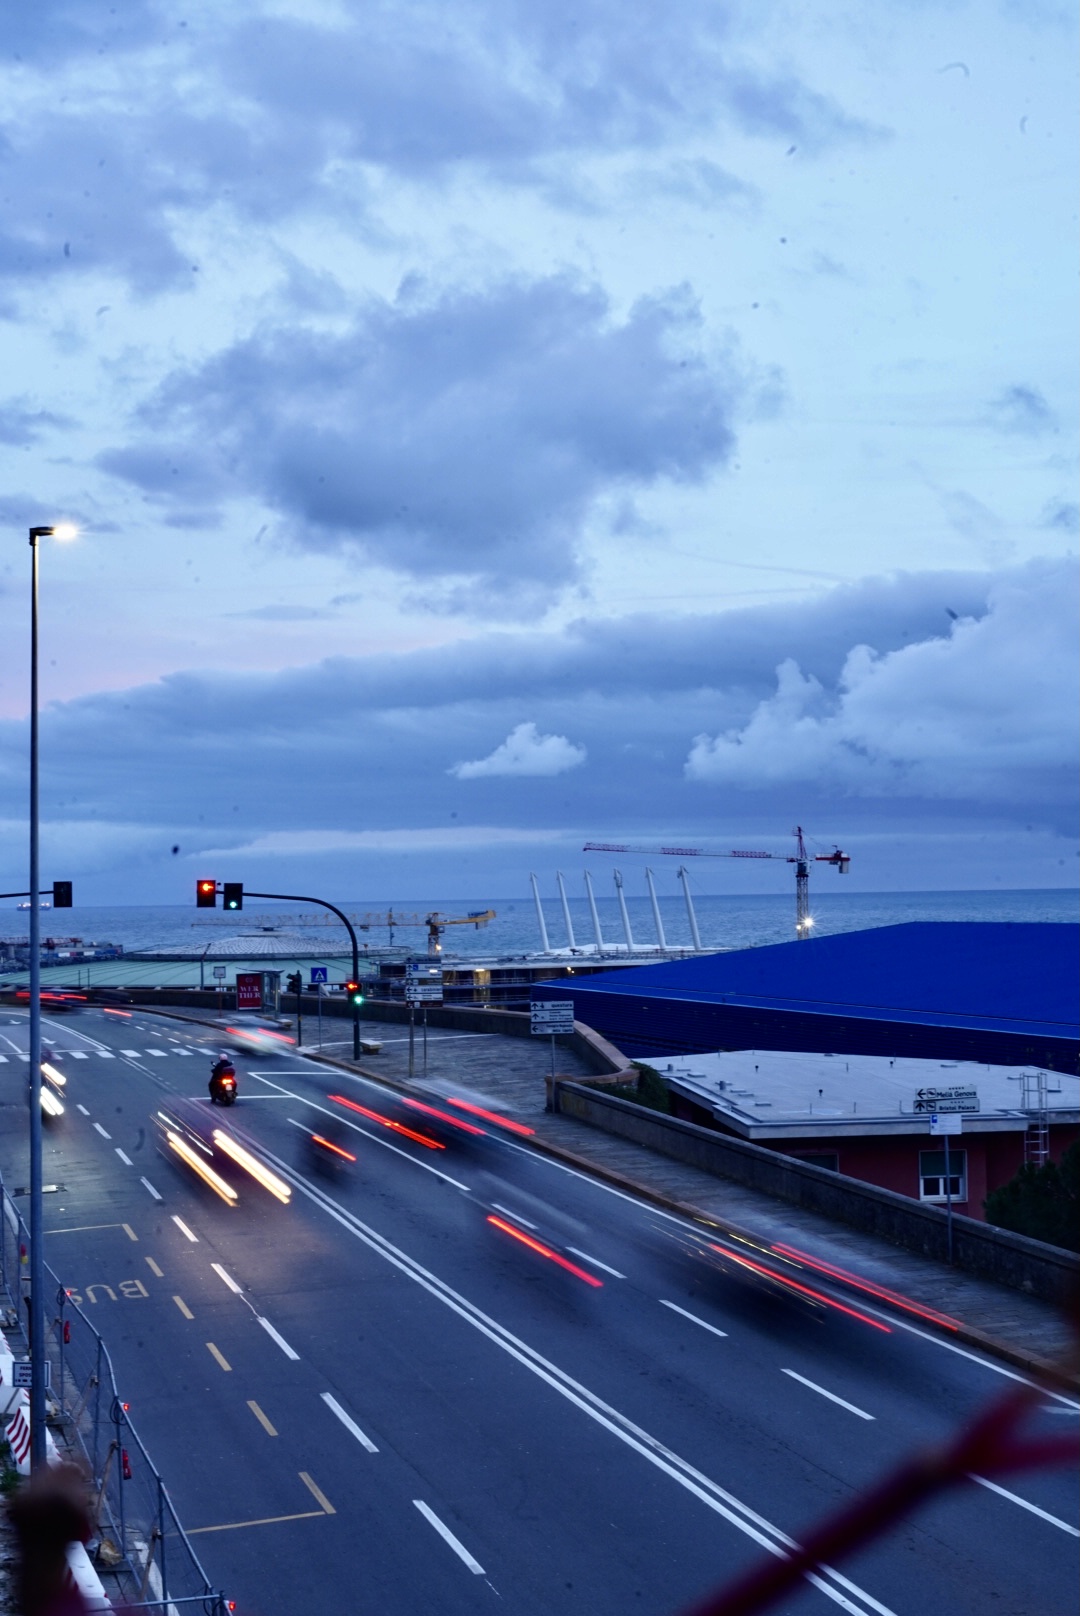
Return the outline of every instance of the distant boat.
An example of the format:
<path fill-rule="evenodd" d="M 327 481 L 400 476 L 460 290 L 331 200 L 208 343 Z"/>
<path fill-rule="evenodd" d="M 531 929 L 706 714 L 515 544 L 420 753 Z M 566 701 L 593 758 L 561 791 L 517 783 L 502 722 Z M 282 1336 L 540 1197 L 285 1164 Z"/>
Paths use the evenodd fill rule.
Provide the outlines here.
<path fill-rule="evenodd" d="M 34 906 L 28 901 L 19 903 L 16 907 L 20 911 L 30 911 Z M 39 902 L 38 906 L 39 910 L 52 910 L 52 903 L 47 900 Z"/>

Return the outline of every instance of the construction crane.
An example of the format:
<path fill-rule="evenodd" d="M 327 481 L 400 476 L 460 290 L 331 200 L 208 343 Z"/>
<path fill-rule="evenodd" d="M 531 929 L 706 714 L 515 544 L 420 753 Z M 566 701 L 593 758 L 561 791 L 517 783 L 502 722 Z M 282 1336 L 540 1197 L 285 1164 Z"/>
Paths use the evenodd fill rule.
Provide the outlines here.
<path fill-rule="evenodd" d="M 848 874 L 851 858 L 837 847 L 831 854 L 809 854 L 806 847 L 802 827 L 797 825 L 793 832 L 796 845 L 794 854 L 789 855 L 753 850 L 738 850 L 714 852 L 692 847 L 646 847 L 590 842 L 585 844 L 584 851 L 653 854 L 680 857 L 708 857 L 778 860 L 795 865 L 796 887 L 796 938 L 804 941 L 811 935 L 813 920 L 809 911 L 809 877 L 811 862 L 824 862 L 837 868 L 839 874 Z"/>
<path fill-rule="evenodd" d="M 438 912 L 418 913 L 395 912 L 391 909 L 384 911 L 350 912 L 347 917 L 361 932 L 377 927 L 388 927 L 390 946 L 393 946 L 394 929 L 425 925 L 428 933 L 427 951 L 429 955 L 439 955 L 442 950 L 441 936 L 448 926 L 470 925 L 478 929 L 496 918 L 496 912 L 492 910 L 470 912 L 464 916 L 449 916 Z M 328 928 L 337 923 L 318 915 L 273 913 L 246 917 L 245 924 L 248 929 L 270 932 L 300 928 Z M 195 921 L 192 925 L 223 924 L 227 918 L 223 916 L 220 920 Z"/>

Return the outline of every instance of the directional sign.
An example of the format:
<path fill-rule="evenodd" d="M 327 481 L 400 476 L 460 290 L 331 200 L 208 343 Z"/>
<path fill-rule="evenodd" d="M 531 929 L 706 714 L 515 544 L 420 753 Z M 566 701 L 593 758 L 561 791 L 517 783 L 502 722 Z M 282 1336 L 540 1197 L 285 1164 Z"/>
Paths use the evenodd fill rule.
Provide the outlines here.
<path fill-rule="evenodd" d="M 926 1088 L 918 1090 L 914 1102 L 914 1111 L 928 1113 L 963 1112 L 973 1113 L 980 1111 L 980 1103 L 977 1091 L 972 1087 L 954 1086 L 946 1089 Z"/>
<path fill-rule="evenodd" d="M 535 1035 L 551 1035 L 574 1032 L 574 1002 L 569 999 L 556 1001 L 533 1001 L 530 1005 L 530 1032 Z"/>
<path fill-rule="evenodd" d="M 443 999 L 443 991 L 441 982 L 429 985 L 425 983 L 406 981 L 405 988 L 405 997 L 407 1002 L 419 1003 L 424 1002 L 436 1002 L 441 1003 Z"/>
<path fill-rule="evenodd" d="M 327 983 L 328 979 L 328 967 L 324 966 L 314 966 L 310 968 L 310 980 L 312 984 Z"/>

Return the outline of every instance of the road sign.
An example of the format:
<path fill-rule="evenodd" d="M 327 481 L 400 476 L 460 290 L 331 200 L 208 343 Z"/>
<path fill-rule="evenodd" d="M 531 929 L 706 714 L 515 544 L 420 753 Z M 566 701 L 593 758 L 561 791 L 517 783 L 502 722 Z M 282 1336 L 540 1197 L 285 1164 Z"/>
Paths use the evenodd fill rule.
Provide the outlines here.
<path fill-rule="evenodd" d="M 421 961 L 407 961 L 405 965 L 405 999 L 411 1003 L 443 1002 L 443 972 L 442 965 Z"/>
<path fill-rule="evenodd" d="M 930 1135 L 956 1135 L 962 1133 L 962 1116 L 957 1113 L 940 1114 L 931 1112 L 930 1119 Z"/>
<path fill-rule="evenodd" d="M 948 1088 L 924 1088 L 917 1091 L 913 1107 L 916 1112 L 935 1113 L 975 1113 L 980 1111 L 980 1102 L 976 1088 L 956 1085 Z"/>
<path fill-rule="evenodd" d="M 574 1032 L 574 1007 L 572 999 L 557 1001 L 533 1001 L 530 1005 L 530 1032 L 535 1035 L 551 1035 Z"/>
<path fill-rule="evenodd" d="M 12 1386 L 17 1389 L 30 1389 L 32 1384 L 32 1363 L 28 1361 L 15 1361 L 12 1366 Z M 45 1387 L 49 1389 L 51 1382 L 51 1365 L 47 1359 L 43 1363 Z"/>
<path fill-rule="evenodd" d="M 328 979 L 328 967 L 324 966 L 314 966 L 310 968 L 310 980 L 312 984 L 323 983 L 327 983 Z"/>
<path fill-rule="evenodd" d="M 214 978 L 219 981 L 223 981 L 226 977 L 227 973 L 227 968 L 222 965 L 215 965 L 212 972 Z"/>

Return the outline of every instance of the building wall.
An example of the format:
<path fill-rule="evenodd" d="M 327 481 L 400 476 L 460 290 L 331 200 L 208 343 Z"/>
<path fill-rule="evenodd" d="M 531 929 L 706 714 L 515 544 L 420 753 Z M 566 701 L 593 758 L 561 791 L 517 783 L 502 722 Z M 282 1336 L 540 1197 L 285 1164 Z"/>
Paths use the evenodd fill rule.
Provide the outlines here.
<path fill-rule="evenodd" d="M 835 1154 L 840 1174 L 920 1200 L 919 1159 L 921 1151 L 944 1149 L 944 1142 L 925 1131 L 919 1133 L 853 1137 L 849 1134 L 779 1141 L 759 1140 L 755 1142 L 795 1159 L 817 1161 L 820 1157 Z M 1024 1130 L 962 1135 L 950 1139 L 950 1147 L 964 1150 L 967 1155 L 967 1200 L 953 1202 L 955 1210 L 975 1219 L 985 1220 L 984 1202 L 987 1195 L 1010 1180 L 1024 1161 Z M 694 1104 L 683 1096 L 672 1094 L 672 1113 L 681 1119 L 728 1133 L 706 1108 Z M 1050 1126 L 1050 1153 L 1056 1161 L 1080 1134 L 1075 1125 Z"/>

